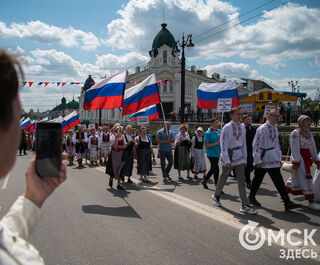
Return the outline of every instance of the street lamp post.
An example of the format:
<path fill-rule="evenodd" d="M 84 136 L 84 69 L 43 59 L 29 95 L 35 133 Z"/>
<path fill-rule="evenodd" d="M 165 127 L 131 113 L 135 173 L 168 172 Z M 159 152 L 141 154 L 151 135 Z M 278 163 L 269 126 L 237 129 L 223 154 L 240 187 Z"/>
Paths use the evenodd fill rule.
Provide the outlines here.
<path fill-rule="evenodd" d="M 179 40 L 176 42 L 177 44 L 175 48 L 173 49 L 173 53 L 177 56 L 178 56 L 180 51 L 179 51 L 178 47 L 179 45 L 182 49 L 181 64 L 181 109 L 180 114 L 181 114 L 180 118 L 181 124 L 184 123 L 185 100 L 185 57 L 184 48 L 186 47 L 190 48 L 194 47 L 194 44 L 192 42 L 192 34 L 187 35 L 187 39 L 185 41 L 185 37 L 183 32 L 182 39 L 182 40 L 181 44 Z"/>
<path fill-rule="evenodd" d="M 298 81 L 295 81 L 295 82 L 291 80 L 291 81 L 288 82 L 289 87 L 292 89 L 292 92 L 298 92 L 299 94 L 300 90 L 300 84 L 299 86 Z M 300 115 L 302 114 L 303 102 L 303 98 L 301 97 L 299 97 L 300 101 Z M 297 101 L 295 104 L 296 106 Z"/>

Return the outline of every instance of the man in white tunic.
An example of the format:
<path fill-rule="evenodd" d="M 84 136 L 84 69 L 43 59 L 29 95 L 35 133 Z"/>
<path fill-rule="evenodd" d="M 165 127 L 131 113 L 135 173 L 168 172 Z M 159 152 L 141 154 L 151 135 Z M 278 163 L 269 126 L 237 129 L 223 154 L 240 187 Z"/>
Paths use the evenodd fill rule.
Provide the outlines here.
<path fill-rule="evenodd" d="M 286 190 L 282 175 L 280 170 L 281 166 L 282 154 L 278 134 L 278 129 L 276 125 L 278 121 L 280 116 L 277 110 L 274 109 L 269 111 L 268 116 L 268 120 L 258 128 L 255 136 L 253 142 L 253 152 L 254 164 L 256 168 L 250 192 L 249 198 L 250 204 L 257 206 L 261 206 L 261 204 L 257 201 L 255 197 L 258 190 L 263 180 L 265 174 L 268 173 L 270 176 L 282 199 L 285 205 L 285 210 L 288 211 L 295 208 L 299 208 L 299 205 L 292 202 L 290 199 Z"/>
<path fill-rule="evenodd" d="M 239 194 L 242 202 L 242 206 L 240 209 L 241 212 L 249 214 L 257 214 L 257 210 L 249 206 L 249 203 L 246 194 L 245 182 L 245 178 L 244 171 L 246 166 L 247 160 L 246 137 L 246 130 L 243 124 L 240 123 L 241 113 L 239 108 L 233 108 L 230 112 L 231 117 L 232 121 L 226 124 L 223 128 L 221 134 L 221 155 L 222 173 L 218 181 L 215 193 L 212 196 L 214 203 L 217 207 L 221 207 L 220 198 L 221 193 L 226 182 L 227 178 L 233 169 L 237 178 Z"/>

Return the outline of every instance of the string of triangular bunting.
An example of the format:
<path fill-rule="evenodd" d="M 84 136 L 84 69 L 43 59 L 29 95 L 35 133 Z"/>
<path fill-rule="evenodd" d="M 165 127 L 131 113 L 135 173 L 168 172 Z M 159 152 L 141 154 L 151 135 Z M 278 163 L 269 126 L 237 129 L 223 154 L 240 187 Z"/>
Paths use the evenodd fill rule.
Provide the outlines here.
<path fill-rule="evenodd" d="M 95 84 L 94 82 L 90 83 L 78 82 L 40 82 L 28 81 L 24 81 L 23 83 L 23 87 L 27 85 L 27 86 L 32 87 L 30 86 L 36 85 L 40 86 L 44 85 L 44 87 L 48 86 L 50 84 L 59 86 L 72 85 L 85 85 L 83 84 L 91 85 Z M 157 83 L 168 83 L 166 82 L 172 83 L 172 79 L 168 79 L 166 80 L 157 80 Z M 128 81 L 125 83 L 130 84 L 137 84 L 141 82 L 139 81 Z"/>

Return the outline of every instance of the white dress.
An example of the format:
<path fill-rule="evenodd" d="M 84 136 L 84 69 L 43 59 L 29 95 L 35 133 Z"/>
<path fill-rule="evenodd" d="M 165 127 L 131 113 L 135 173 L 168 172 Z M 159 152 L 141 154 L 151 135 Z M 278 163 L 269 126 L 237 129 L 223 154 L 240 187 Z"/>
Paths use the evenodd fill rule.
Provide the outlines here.
<path fill-rule="evenodd" d="M 304 195 L 306 200 L 310 200 L 314 199 L 314 194 L 313 183 L 310 168 L 305 166 L 305 162 L 302 155 L 303 151 L 307 153 L 312 156 L 308 159 L 310 164 L 310 158 L 311 158 L 315 161 L 319 161 L 319 157 L 318 157 L 315 143 L 312 134 L 310 138 L 304 137 L 296 128 L 290 135 L 291 158 L 292 164 L 298 164 L 299 167 L 286 182 L 286 188 L 288 192 L 294 195 Z"/>
<path fill-rule="evenodd" d="M 100 148 L 100 138 L 96 135 L 94 136 L 90 136 L 88 142 L 88 148 L 90 151 L 90 160 L 94 162 L 97 161 L 97 157 L 98 153 L 97 149 Z M 95 139 L 97 143 L 95 144 L 92 143 Z"/>
<path fill-rule="evenodd" d="M 314 198 L 316 202 L 320 203 L 320 170 L 318 169 L 316 169 L 315 174 L 313 179 L 313 183 L 314 193 L 315 198 Z M 320 153 L 319 152 L 318 157 L 320 157 Z"/>
<path fill-rule="evenodd" d="M 110 139 L 110 134 L 108 131 L 107 133 L 103 132 L 100 137 L 101 147 L 101 152 L 103 156 L 107 156 L 109 155 L 111 150 Z"/>
<path fill-rule="evenodd" d="M 200 138 L 198 135 L 196 135 L 192 137 L 191 144 L 191 155 L 194 159 L 194 165 L 192 169 L 191 169 L 194 174 L 202 173 L 206 172 L 206 163 L 205 152 L 203 143 L 203 139 L 202 135 Z M 195 148 L 196 140 L 197 138 L 197 142 L 201 142 L 202 144 L 202 149 Z"/>

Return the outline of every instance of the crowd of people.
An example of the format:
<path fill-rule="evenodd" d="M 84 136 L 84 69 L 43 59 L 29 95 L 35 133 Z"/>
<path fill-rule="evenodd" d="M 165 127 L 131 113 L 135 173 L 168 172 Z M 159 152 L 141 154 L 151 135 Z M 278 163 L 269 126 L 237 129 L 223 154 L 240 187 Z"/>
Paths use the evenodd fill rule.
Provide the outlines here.
<path fill-rule="evenodd" d="M 132 183 L 134 159 L 137 159 L 137 174 L 141 181 L 149 182 L 148 177 L 152 171 L 152 164 L 157 154 L 160 159 L 163 182 L 172 180 L 170 173 L 173 166 L 176 171 L 178 180 L 183 181 L 185 177 L 189 179 L 199 179 L 200 174 L 202 187 L 208 190 L 208 181 L 212 176 L 216 188 L 212 197 L 214 205 L 221 207 L 220 197 L 224 194 L 223 188 L 229 175 L 233 175 L 237 179 L 239 194 L 242 203 L 240 211 L 249 214 L 256 214 L 257 210 L 253 206 L 262 206 L 256 197 L 265 174 L 268 173 L 284 204 L 285 210 L 290 210 L 300 206 L 290 200 L 289 194 L 295 195 L 303 194 L 308 202 L 309 207 L 316 210 L 320 210 L 320 204 L 314 200 L 313 180 L 310 169 L 313 160 L 319 170 L 320 163 L 312 133 L 309 131 L 311 124 L 311 118 L 305 115 L 300 116 L 298 120 L 298 128 L 293 131 L 290 136 L 290 145 L 292 152 L 291 159 L 295 172 L 285 184 L 281 173 L 282 157 L 277 126 L 280 116 L 278 110 L 274 109 L 270 111 L 266 122 L 256 129 L 252 124 L 252 116 L 246 115 L 242 116 L 240 109 L 235 108 L 230 111 L 231 121 L 220 130 L 219 120 L 215 118 L 211 120 L 211 125 L 206 132 L 200 126 L 189 136 L 187 124 L 180 124 L 180 132 L 174 136 L 170 129 L 171 124 L 168 122 L 157 132 L 155 141 L 158 145 L 158 151 L 156 155 L 153 150 L 152 137 L 147 134 L 147 128 L 141 127 L 139 132 L 134 131 L 130 124 L 125 129 L 118 123 L 111 128 L 107 126 L 99 127 L 97 132 L 93 129 L 84 132 L 81 126 L 75 134 L 70 130 L 67 134 L 64 141 L 70 164 L 73 164 L 73 157 L 77 156 L 78 164 L 81 168 L 84 159 L 96 167 L 98 161 L 106 166 L 106 173 L 110 175 L 109 186 L 113 187 L 113 179 L 117 180 L 117 189 L 124 189 L 122 183 L 127 176 L 127 183 Z M 211 167 L 207 169 L 206 156 Z M 250 191 L 247 197 L 246 188 Z M 220 175 L 219 163 L 222 171 Z"/>
<path fill-rule="evenodd" d="M 216 188 L 212 196 L 214 205 L 221 208 L 224 186 L 229 175 L 233 174 L 237 181 L 241 205 L 240 211 L 247 214 L 257 214 L 257 209 L 253 206 L 262 206 L 256 198 L 265 174 L 269 174 L 284 203 L 285 211 L 300 207 L 291 201 L 289 195 L 304 195 L 311 209 L 320 210 L 320 160 L 312 133 L 310 132 L 311 118 L 302 114 L 298 119 L 298 127 L 290 135 L 292 175 L 285 183 L 281 174 L 282 158 L 277 126 L 280 116 L 279 111 L 275 109 L 269 111 L 267 121 L 255 130 L 252 126 L 252 118 L 249 114 L 243 117 L 239 109 L 235 108 L 230 111 L 231 121 L 220 130 L 219 121 L 213 118 L 210 128 L 205 132 L 200 126 L 189 136 L 186 124 L 181 124 L 179 133 L 175 136 L 170 130 L 170 123 L 166 123 L 157 133 L 156 137 L 163 181 L 172 181 L 171 171 L 173 164 L 180 181 L 184 180 L 182 173 L 186 170 L 186 177 L 198 179 L 199 174 L 203 174 L 201 181 L 204 188 L 208 188 L 208 181 L 213 174 Z M 117 181 L 117 189 L 123 190 L 122 182 L 127 178 L 127 183 L 132 183 L 134 158 L 137 160 L 137 173 L 142 181 L 147 182 L 156 156 L 154 152 L 151 136 L 147 132 L 147 128 L 141 126 L 139 133 L 135 133 L 129 124 L 125 129 L 118 123 L 111 127 L 106 126 L 84 131 L 83 126 L 78 126 L 76 131 L 69 131 L 64 135 L 63 145 L 68 154 L 69 165 L 73 164 L 76 156 L 79 167 L 83 167 L 83 160 L 97 166 L 99 161 L 106 166 L 106 173 L 110 176 L 108 185 L 112 188 L 114 179 Z M 28 242 L 28 238 L 39 220 L 41 208 L 46 200 L 66 178 L 66 166 L 62 161 L 58 178 L 40 178 L 35 171 L 35 155 L 26 170 L 26 187 L 22 195 L 18 197 L 8 212 L 0 221 L 0 264 L 45 264 L 36 248 Z M 19 81 L 23 80 L 23 73 L 19 63 L 4 51 L 0 50 L 0 82 L 5 85 L 0 88 L 0 129 L 1 149 L 6 151 L 0 153 L 0 178 L 4 178 L 13 167 L 18 149 L 25 154 L 28 144 L 26 136 L 20 129 L 21 104 L 19 94 Z M 317 166 L 315 177 L 312 177 L 311 167 L 313 163 Z M 207 170 L 205 153 L 210 163 L 210 170 Z M 34 142 L 35 138 L 29 139 L 29 146 Z M 222 173 L 219 172 L 219 163 L 222 167 Z M 254 171 L 252 182 L 250 175 Z M 25 136 L 20 142 L 21 134 Z M 250 190 L 248 197 L 246 187 Z"/>

